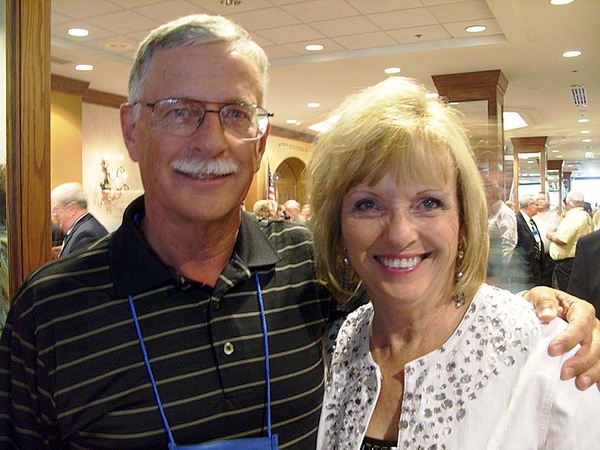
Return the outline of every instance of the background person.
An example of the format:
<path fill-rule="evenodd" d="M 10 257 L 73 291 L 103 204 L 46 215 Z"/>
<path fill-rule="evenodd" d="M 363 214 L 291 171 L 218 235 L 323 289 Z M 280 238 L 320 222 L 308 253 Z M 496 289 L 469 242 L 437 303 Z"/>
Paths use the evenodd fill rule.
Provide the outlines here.
<path fill-rule="evenodd" d="M 505 190 L 499 186 L 497 181 L 486 177 L 484 181 L 484 184 L 488 214 L 488 233 L 490 244 L 489 257 L 487 271 L 488 282 L 496 286 L 507 289 L 509 288 L 510 275 L 509 266 L 517 240 L 517 227 L 515 214 L 513 210 L 502 200 Z"/>
<path fill-rule="evenodd" d="M 339 299 L 346 299 L 358 281 L 363 282 L 369 302 L 347 316 L 328 334 L 330 367 L 319 428 L 318 449 L 409 448 L 593 448 L 600 438 L 596 422 L 600 409 L 600 392 L 579 392 L 572 382 L 549 382 L 559 371 L 561 360 L 547 355 L 547 342 L 567 325 L 562 320 L 543 326 L 525 299 L 484 284 L 488 250 L 485 195 L 467 137 L 454 110 L 436 99 L 427 99 L 425 89 L 404 78 L 391 78 L 346 99 L 334 114 L 340 119 L 319 138 L 310 161 L 312 219 L 318 272 Z"/>
<path fill-rule="evenodd" d="M 270 219 L 275 217 L 276 213 L 273 208 L 271 201 L 267 200 L 259 200 L 255 202 L 253 209 L 254 214 L 259 218 L 266 219 Z"/>
<path fill-rule="evenodd" d="M 533 219 L 537 213 L 537 202 L 533 195 L 527 194 L 519 199 L 519 211 L 516 215 L 517 227 L 517 244 L 514 250 L 510 266 L 511 274 L 511 292 L 518 293 L 542 284 L 543 260 L 544 248 L 540 233 Z"/>
<path fill-rule="evenodd" d="M 580 298 L 588 301 L 594 305 L 596 311 L 596 315 L 600 320 L 600 271 L 598 267 L 598 260 L 600 253 L 600 230 L 597 230 L 582 237 L 578 240 L 567 292 Z"/>
<path fill-rule="evenodd" d="M 547 236 L 551 243 L 549 252 L 551 257 L 555 263 L 553 275 L 553 286 L 561 290 L 566 291 L 568 287 L 569 280 L 572 270 L 573 261 L 576 251 L 577 241 L 582 237 L 593 231 L 593 223 L 588 213 L 584 211 L 584 196 L 579 192 L 571 191 L 567 194 L 566 201 L 566 212 L 557 229 L 556 232 L 548 232 Z"/>
<path fill-rule="evenodd" d="M 533 219 L 537 226 L 540 234 L 542 238 L 544 250 L 542 262 L 543 262 L 542 273 L 542 285 L 547 286 L 552 286 L 552 281 L 554 266 L 554 262 L 549 254 L 550 242 L 547 236 L 549 232 L 555 232 L 561 220 L 561 218 L 557 211 L 550 209 L 550 202 L 548 201 L 548 197 L 543 191 L 537 194 L 537 212 Z"/>
<path fill-rule="evenodd" d="M 291 199 L 284 202 L 286 212 L 289 216 L 291 221 L 303 225 L 307 225 L 306 220 L 300 215 L 301 209 L 301 205 L 295 199 Z"/>
<path fill-rule="evenodd" d="M 51 191 L 51 196 L 52 216 L 65 236 L 59 252 L 58 257 L 67 255 L 87 247 L 108 234 L 108 230 L 88 211 L 88 205 L 87 196 L 81 185 L 75 182 L 70 182 L 59 185 Z"/>

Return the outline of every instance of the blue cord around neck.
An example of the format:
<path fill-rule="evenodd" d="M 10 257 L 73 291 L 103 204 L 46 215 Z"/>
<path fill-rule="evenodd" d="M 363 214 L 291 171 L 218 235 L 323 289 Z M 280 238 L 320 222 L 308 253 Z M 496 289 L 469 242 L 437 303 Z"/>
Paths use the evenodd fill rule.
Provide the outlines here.
<path fill-rule="evenodd" d="M 177 448 L 163 407 L 145 346 L 132 296 L 128 295 L 128 300 L 137 334 L 144 360 L 158 406 L 160 415 L 168 435 L 169 443 L 169 448 Z M 270 378 L 270 371 L 269 350 L 267 328 L 262 291 L 257 269 L 254 272 L 259 306 L 260 310 L 264 346 L 265 360 L 267 407 L 267 429 L 268 437 L 272 437 L 271 416 L 271 401 Z"/>

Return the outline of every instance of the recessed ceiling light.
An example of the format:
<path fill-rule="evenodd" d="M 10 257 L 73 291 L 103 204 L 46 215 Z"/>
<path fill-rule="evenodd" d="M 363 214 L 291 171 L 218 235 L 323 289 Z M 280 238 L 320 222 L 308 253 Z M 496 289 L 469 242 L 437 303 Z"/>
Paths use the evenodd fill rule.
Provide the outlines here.
<path fill-rule="evenodd" d="M 575 0 L 550 0 L 550 4 L 555 5 L 563 5 L 568 4 L 573 2 Z"/>
<path fill-rule="evenodd" d="M 480 25 L 472 25 L 474 26 L 469 26 L 465 28 L 465 31 L 471 33 L 476 33 L 485 31 L 487 28 L 486 26 Z"/>
<path fill-rule="evenodd" d="M 459 102 L 449 102 L 448 104 L 452 106 L 460 105 L 459 104 Z"/>
<path fill-rule="evenodd" d="M 521 115 L 517 112 L 507 112 L 506 110 L 503 114 L 504 130 L 507 131 L 520 128 L 527 127 L 528 125 Z"/>
<path fill-rule="evenodd" d="M 298 121 L 294 119 L 288 119 L 287 121 L 286 119 L 286 124 L 296 124 Z"/>
<path fill-rule="evenodd" d="M 587 118 L 582 118 L 577 120 L 579 121 L 577 122 L 581 123 L 585 123 L 589 122 L 589 119 Z"/>
<path fill-rule="evenodd" d="M 306 45 L 305 48 L 308 51 L 320 51 L 324 49 L 324 46 L 320 44 L 308 44 L 310 45 Z"/>
<path fill-rule="evenodd" d="M 553 153 L 557 153 L 560 151 L 558 150 L 552 150 Z"/>
<path fill-rule="evenodd" d="M 439 96 L 439 94 L 437 93 L 427 93 L 426 96 L 426 98 L 438 98 Z"/>
<path fill-rule="evenodd" d="M 568 58 L 577 57 L 581 55 L 582 53 L 583 52 L 576 50 L 572 50 L 574 51 L 568 51 L 564 52 L 562 56 Z"/>
<path fill-rule="evenodd" d="M 563 158 L 563 155 L 557 155 L 557 158 Z"/>
<path fill-rule="evenodd" d="M 307 104 L 307 107 L 312 108 L 316 108 L 320 107 L 320 103 L 314 102 L 312 102 Z"/>
<path fill-rule="evenodd" d="M 582 134 L 589 134 L 592 132 L 589 130 L 583 130 L 579 132 Z"/>
<path fill-rule="evenodd" d="M 75 70 L 80 71 L 92 71 L 93 69 L 93 65 L 89 64 L 78 64 L 75 66 Z"/>
<path fill-rule="evenodd" d="M 584 139 L 582 139 L 582 142 L 587 143 L 592 142 L 592 139 L 588 138 Z"/>
<path fill-rule="evenodd" d="M 79 28 L 72 28 L 67 31 L 67 32 L 69 35 L 77 37 L 84 37 L 89 35 L 89 31 L 87 29 Z"/>
<path fill-rule="evenodd" d="M 384 73 L 389 74 L 394 74 L 399 73 L 401 72 L 401 68 L 397 67 L 389 67 L 384 70 Z"/>

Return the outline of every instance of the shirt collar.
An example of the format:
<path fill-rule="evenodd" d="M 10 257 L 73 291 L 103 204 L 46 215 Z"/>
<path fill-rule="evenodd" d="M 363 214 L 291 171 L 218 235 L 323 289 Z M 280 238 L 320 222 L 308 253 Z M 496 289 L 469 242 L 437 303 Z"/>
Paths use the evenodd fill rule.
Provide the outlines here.
<path fill-rule="evenodd" d="M 115 290 L 119 296 L 125 297 L 129 295 L 134 295 L 178 283 L 178 278 L 174 271 L 164 264 L 156 257 L 139 232 L 138 225 L 145 213 L 144 195 L 131 202 L 124 212 L 122 225 L 115 231 L 109 245 L 109 263 Z M 242 216 L 240 228 L 234 248 L 233 260 L 250 268 L 254 268 L 274 265 L 280 258 L 276 250 L 272 247 L 264 233 L 260 229 L 255 217 L 251 214 L 242 211 Z"/>

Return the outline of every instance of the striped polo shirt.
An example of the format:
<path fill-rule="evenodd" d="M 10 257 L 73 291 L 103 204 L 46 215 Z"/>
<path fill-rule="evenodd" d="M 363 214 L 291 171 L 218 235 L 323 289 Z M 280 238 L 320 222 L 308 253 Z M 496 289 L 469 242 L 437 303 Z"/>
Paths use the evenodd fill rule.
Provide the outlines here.
<path fill-rule="evenodd" d="M 130 295 L 137 311 L 140 329 L 165 413 L 177 445 L 266 435 L 266 394 L 264 344 L 254 274 L 257 270 L 265 308 L 270 350 L 272 413 L 273 432 L 279 435 L 281 449 L 314 449 L 323 391 L 322 337 L 330 304 L 328 294 L 315 278 L 311 233 L 306 227 L 279 220 L 259 223 L 252 215 L 244 213 L 234 252 L 214 288 L 184 279 L 160 262 L 139 235 L 134 218 L 144 214 L 143 196 L 128 206 L 120 228 L 88 249 L 43 265 L 30 275 L 15 298 L 0 344 L 0 448 L 11 443 L 18 448 L 105 449 L 167 449 L 168 440 L 144 361 L 128 301 Z"/>

